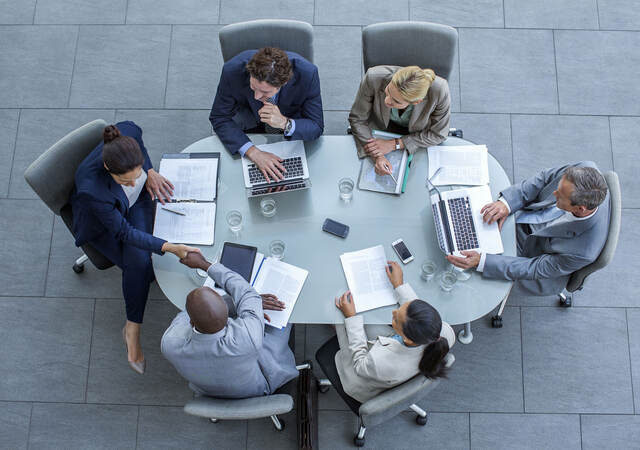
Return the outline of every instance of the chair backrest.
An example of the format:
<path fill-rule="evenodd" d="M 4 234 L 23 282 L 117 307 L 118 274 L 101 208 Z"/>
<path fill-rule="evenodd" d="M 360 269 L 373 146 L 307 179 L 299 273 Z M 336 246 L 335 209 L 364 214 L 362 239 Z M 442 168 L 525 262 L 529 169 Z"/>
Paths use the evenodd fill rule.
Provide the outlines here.
<path fill-rule="evenodd" d="M 609 188 L 610 202 L 610 220 L 607 238 L 604 246 L 599 256 L 594 262 L 571 274 L 566 288 L 570 293 L 581 289 L 586 278 L 594 272 L 603 268 L 609 264 L 613 258 L 618 243 L 621 220 L 621 193 L 618 175 L 614 171 L 610 171 L 603 174 Z"/>
<path fill-rule="evenodd" d="M 224 63 L 242 51 L 267 47 L 276 47 L 280 49 L 297 53 L 313 63 L 313 27 L 308 23 L 294 20 L 262 19 L 226 25 L 219 32 L 219 37 Z"/>
<path fill-rule="evenodd" d="M 373 24 L 365 27 L 362 32 L 363 58 L 365 72 L 371 67 L 379 65 L 386 65 L 407 66 L 416 65 L 422 68 L 430 68 L 440 77 L 449 79 L 456 57 L 458 34 L 456 30 L 450 26 L 427 22 L 401 21 Z"/>
<path fill-rule="evenodd" d="M 86 124 L 63 137 L 41 155 L 26 169 L 24 176 L 27 182 L 36 193 L 43 201 L 56 215 L 60 215 L 60 210 L 68 203 L 70 194 L 74 186 L 74 179 L 77 168 L 84 159 L 102 140 L 103 131 L 107 124 L 104 120 L 99 119 Z"/>

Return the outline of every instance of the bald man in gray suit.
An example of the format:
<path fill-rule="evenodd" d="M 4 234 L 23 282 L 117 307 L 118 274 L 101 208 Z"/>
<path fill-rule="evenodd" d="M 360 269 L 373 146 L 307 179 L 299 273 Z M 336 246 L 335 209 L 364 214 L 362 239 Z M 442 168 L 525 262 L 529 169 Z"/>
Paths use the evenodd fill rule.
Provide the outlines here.
<path fill-rule="evenodd" d="M 275 297 L 261 296 L 239 275 L 219 263 L 211 264 L 199 253 L 191 252 L 181 262 L 190 267 L 206 270 L 209 276 L 229 294 L 232 310 L 230 315 L 226 301 L 212 289 L 205 287 L 193 290 L 187 297 L 186 310 L 178 314 L 162 337 L 161 348 L 163 354 L 189 383 L 190 388 L 198 394 L 222 398 L 246 398 L 271 394 L 298 375 L 293 353 L 288 344 L 291 326 L 280 330 L 269 326 L 265 331 L 263 305 L 270 309 L 282 309 L 282 305 Z"/>
<path fill-rule="evenodd" d="M 515 214 L 518 256 L 493 255 L 468 251 L 461 252 L 467 257 L 446 256 L 451 263 L 464 269 L 475 268 L 485 277 L 517 281 L 523 290 L 534 295 L 550 295 L 560 293 L 565 287 L 571 274 L 594 261 L 603 249 L 608 233 L 610 214 L 610 201 L 606 181 L 593 162 L 585 161 L 574 164 L 544 170 L 530 178 L 501 191 L 499 200 L 485 206 L 482 210 L 485 222 L 492 223 L 497 221 L 500 228 L 509 214 Z"/>

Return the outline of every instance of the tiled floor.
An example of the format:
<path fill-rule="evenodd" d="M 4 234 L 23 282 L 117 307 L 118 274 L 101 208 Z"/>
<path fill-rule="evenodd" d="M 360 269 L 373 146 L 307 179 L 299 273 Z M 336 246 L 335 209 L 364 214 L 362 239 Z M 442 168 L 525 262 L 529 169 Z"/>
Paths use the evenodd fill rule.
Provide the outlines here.
<path fill-rule="evenodd" d="M 217 85 L 222 62 L 217 35 L 222 24 L 258 18 L 292 18 L 314 23 L 316 62 L 320 70 L 327 134 L 344 134 L 348 111 L 362 75 L 361 26 L 389 20 L 429 20 L 459 27 L 459 60 L 451 77 L 452 125 L 463 129 L 467 138 L 486 144 L 515 182 L 544 166 L 588 158 L 620 174 L 624 209 L 619 248 L 611 266 L 590 278 L 570 310 L 557 308 L 552 297 L 533 298 L 514 291 L 501 330 L 492 329 L 485 318 L 473 323 L 475 339 L 471 346 L 455 346 L 457 361 L 449 378 L 421 404 L 432 413 L 427 427 L 417 427 L 409 411 L 367 432 L 367 448 L 581 449 L 640 448 L 640 295 L 636 269 L 640 264 L 640 183 L 637 178 L 640 135 L 640 6 L 637 0 L 443 0 L 439 1 L 227 0 L 0 0 L 0 343 L 0 448 L 295 448 L 295 416 L 285 416 L 288 426 L 282 434 L 274 432 L 268 420 L 212 423 L 183 414 L 181 407 L 190 397 L 188 387 L 159 353 L 160 336 L 176 312 L 155 285 L 147 309 L 143 341 L 149 371 L 141 378 L 127 368 L 118 332 L 124 317 L 118 270 L 100 272 L 89 266 L 80 277 L 70 270 L 78 253 L 64 227 L 35 196 L 22 178 L 26 166 L 57 139 L 86 121 L 132 119 L 142 126 L 154 164 L 164 152 L 176 151 L 210 133 L 208 113 Z M 356 420 L 332 391 L 320 398 L 320 447 L 350 448 Z M 332 331 L 326 326 L 308 326 L 297 329 L 298 359 L 310 358 Z"/>

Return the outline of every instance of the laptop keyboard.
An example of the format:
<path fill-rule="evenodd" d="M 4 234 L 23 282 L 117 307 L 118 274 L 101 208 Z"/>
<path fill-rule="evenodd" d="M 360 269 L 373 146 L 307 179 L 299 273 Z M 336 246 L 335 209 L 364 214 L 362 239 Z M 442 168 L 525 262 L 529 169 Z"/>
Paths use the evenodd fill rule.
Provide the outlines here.
<path fill-rule="evenodd" d="M 469 197 L 460 197 L 447 200 L 449 206 L 450 216 L 450 220 L 453 225 L 454 237 L 456 245 L 458 251 L 478 248 L 479 246 L 473 219 L 471 206 L 469 201 Z"/>
<path fill-rule="evenodd" d="M 302 178 L 304 173 L 302 157 L 298 156 L 284 159 L 282 163 L 281 163 L 287 171 L 283 174 L 285 180 L 297 178 Z M 249 181 L 251 185 L 258 184 L 267 183 L 267 181 L 262 173 L 254 163 L 250 163 L 248 166 Z"/>

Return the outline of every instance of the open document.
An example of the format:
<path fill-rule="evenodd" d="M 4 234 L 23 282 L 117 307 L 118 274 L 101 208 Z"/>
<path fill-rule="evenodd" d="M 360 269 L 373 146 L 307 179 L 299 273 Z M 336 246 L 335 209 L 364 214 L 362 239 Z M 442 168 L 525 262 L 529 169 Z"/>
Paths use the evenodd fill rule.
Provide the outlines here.
<path fill-rule="evenodd" d="M 216 197 L 216 188 L 219 158 L 197 158 L 193 159 L 171 158 L 163 158 L 160 163 L 159 169 L 159 173 L 171 181 L 174 186 L 174 198 L 179 199 L 192 199 L 213 201 Z"/>
<path fill-rule="evenodd" d="M 158 202 L 156 213 L 154 228 L 154 236 L 175 243 L 184 243 L 206 245 L 212 245 L 214 241 L 214 234 L 216 203 L 212 202 L 203 202 L 201 203 L 168 203 L 164 206 Z M 181 213 L 176 215 L 175 211 Z"/>
<path fill-rule="evenodd" d="M 483 185 L 489 183 L 488 159 L 488 151 L 486 145 L 467 145 L 465 146 L 436 146 L 428 148 L 428 178 L 430 178 L 433 185 Z M 433 177 L 435 173 L 440 167 L 441 169 L 437 176 Z"/>
<path fill-rule="evenodd" d="M 393 179 L 390 175 L 376 175 L 374 162 L 369 156 L 362 159 L 358 185 L 358 189 L 386 193 L 397 194 L 401 193 L 407 165 L 408 152 L 404 150 L 396 150 L 385 155 L 392 166 Z M 401 135 L 384 132 L 376 130 L 372 130 L 373 137 L 383 139 L 390 139 L 402 137 Z"/>
<path fill-rule="evenodd" d="M 386 272 L 387 261 L 383 245 L 373 247 L 354 252 L 349 252 L 340 256 L 345 276 L 355 304 L 355 308 L 357 313 L 377 308 L 396 304 L 397 300 L 394 295 L 393 287 L 388 279 Z"/>

